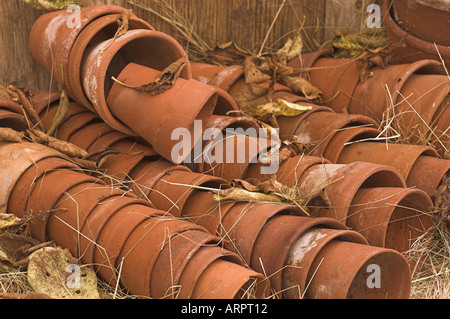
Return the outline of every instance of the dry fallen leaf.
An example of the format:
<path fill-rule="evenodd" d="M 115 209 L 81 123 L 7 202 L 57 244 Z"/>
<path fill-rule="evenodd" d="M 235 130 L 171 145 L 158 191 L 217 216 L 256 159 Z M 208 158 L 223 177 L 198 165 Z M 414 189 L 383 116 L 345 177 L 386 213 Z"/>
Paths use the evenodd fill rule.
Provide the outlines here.
<path fill-rule="evenodd" d="M 245 59 L 244 64 L 244 69 L 245 81 L 246 83 L 250 83 L 259 84 L 267 82 L 271 80 L 271 76 L 268 75 L 264 73 L 258 68 L 258 64 L 262 62 L 261 61 L 260 58 L 254 56 L 250 56 Z"/>
<path fill-rule="evenodd" d="M 297 57 L 301 55 L 303 48 L 303 40 L 301 35 L 300 28 L 299 31 L 293 40 L 292 39 L 288 39 L 284 46 L 280 49 L 277 53 L 281 60 L 285 62 L 290 61 Z"/>
<path fill-rule="evenodd" d="M 187 57 L 182 57 L 176 61 L 171 64 L 158 75 L 152 82 L 139 86 L 131 86 L 121 82 L 112 76 L 112 78 L 114 81 L 125 87 L 129 88 L 152 95 L 157 95 L 163 93 L 168 90 L 172 87 L 179 77 L 181 73 L 187 62 Z"/>
<path fill-rule="evenodd" d="M 316 87 L 303 77 L 295 76 L 282 76 L 282 80 L 295 94 L 304 96 L 310 100 L 321 100 L 321 95 L 323 94 L 320 89 Z"/>
<path fill-rule="evenodd" d="M 68 5 L 75 3 L 75 1 L 55 0 L 21 0 L 25 3 L 38 10 L 47 11 L 52 11 L 61 10 L 67 8 Z"/>
<path fill-rule="evenodd" d="M 72 257 L 67 249 L 63 249 L 59 247 L 46 247 L 32 253 L 29 257 L 27 274 L 29 283 L 36 292 L 45 294 L 53 298 L 60 299 L 100 299 L 97 284 L 97 278 L 95 272 L 90 268 L 77 265 L 77 260 Z"/>
<path fill-rule="evenodd" d="M 61 91 L 61 95 L 59 104 L 57 112 L 54 117 L 52 121 L 51 125 L 47 132 L 48 136 L 54 136 L 54 135 L 56 131 L 63 122 L 69 110 L 69 99 L 64 89 Z"/>
<path fill-rule="evenodd" d="M 242 65 L 246 57 L 251 55 L 251 53 L 244 50 L 239 47 L 232 41 L 225 43 L 221 44 L 217 44 L 213 49 L 207 51 L 206 61 L 213 64 L 228 65 Z"/>

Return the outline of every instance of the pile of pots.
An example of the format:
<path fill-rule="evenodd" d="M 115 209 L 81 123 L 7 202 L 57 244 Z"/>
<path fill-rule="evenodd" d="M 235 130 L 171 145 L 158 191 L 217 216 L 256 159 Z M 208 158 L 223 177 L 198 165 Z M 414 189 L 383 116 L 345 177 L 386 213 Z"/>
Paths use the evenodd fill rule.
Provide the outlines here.
<path fill-rule="evenodd" d="M 103 279 L 114 282 L 116 267 L 121 269 L 120 283 L 134 294 L 153 297 L 206 298 L 276 297 L 285 298 L 409 298 L 412 273 L 420 268 L 421 258 L 406 259 L 405 254 L 416 239 L 430 234 L 432 220 L 428 213 L 433 205 L 431 196 L 448 170 L 448 161 L 439 159 L 437 150 L 404 145 L 400 152 L 416 154 L 407 161 L 372 159 L 372 150 L 356 150 L 353 141 L 385 137 L 378 127 L 378 118 L 363 112 L 339 113 L 345 104 L 344 94 L 338 95 L 339 105 L 316 105 L 281 84 L 276 84 L 275 97 L 311 106 L 311 110 L 295 117 L 278 117 L 281 139 L 297 137 L 299 141 L 314 146 L 310 155 L 292 156 L 281 163 L 275 178 L 308 199 L 309 217 L 296 205 L 240 201 L 217 201 L 211 193 L 230 186 L 231 180 L 251 178 L 264 181 L 271 177 L 260 170 L 265 164 L 252 160 L 276 146 L 266 138 L 241 134 L 226 136 L 228 129 L 260 129 L 259 123 L 250 118 L 235 115 L 238 108 L 232 96 L 245 81 L 243 67 L 222 67 L 189 62 L 183 49 L 173 38 L 156 30 L 124 8 L 106 5 L 82 8 L 80 28 L 67 26 L 68 11 L 56 11 L 40 16 L 30 32 L 30 49 L 35 59 L 49 70 L 70 98 L 69 110 L 54 136 L 83 148 L 90 154 L 105 150 L 118 151 L 106 159 L 99 170 L 88 174 L 44 146 L 28 143 L 4 143 L 0 145 L 0 156 L 20 159 L 11 173 L 1 172 L 4 176 L 13 175 L 3 187 L 3 197 L 9 210 L 20 217 L 26 212 L 34 213 L 32 235 L 41 240 L 50 239 L 67 248 L 83 262 L 95 268 Z M 49 128 L 58 109 L 59 92 L 33 92 L 32 100 L 45 128 Z M 438 81 L 442 80 L 439 61 L 428 61 L 418 66 L 406 66 L 393 70 L 398 74 L 406 73 L 400 86 L 408 96 L 415 87 L 407 85 L 416 69 Z M 170 89 L 154 94 L 136 89 L 145 87 L 181 58 L 184 64 Z M 190 136 L 189 143 L 174 154 L 177 143 L 171 136 L 177 128 L 183 128 Z M 381 288 L 368 288 L 369 270 L 374 264 L 381 268 Z M 291 62 L 312 66 L 328 60 L 322 51 Z M 372 102 L 351 76 L 350 94 L 358 93 Z M 213 148 L 222 152 L 214 155 L 215 161 L 207 161 L 203 151 Z M 433 181 L 426 180 L 424 166 L 439 172 Z M 245 149 L 244 161 L 225 161 L 228 155 L 239 156 L 240 149 Z M 444 108 L 429 113 L 428 119 L 441 121 Z M 324 93 L 324 100 L 337 85 L 324 88 L 314 82 Z M 9 118 L 21 116 L 22 110 L 10 108 Z M 436 109 L 445 102 L 443 98 L 434 104 Z M 448 91 L 439 87 L 439 94 L 448 95 Z M 119 34 L 119 27 L 127 24 L 128 28 Z M 49 199 L 41 200 L 43 188 Z M 353 69 L 344 67 L 346 76 Z M 378 148 L 386 143 L 372 143 Z M 385 76 L 381 69 L 379 81 Z M 119 240 L 110 240 L 119 234 Z"/>

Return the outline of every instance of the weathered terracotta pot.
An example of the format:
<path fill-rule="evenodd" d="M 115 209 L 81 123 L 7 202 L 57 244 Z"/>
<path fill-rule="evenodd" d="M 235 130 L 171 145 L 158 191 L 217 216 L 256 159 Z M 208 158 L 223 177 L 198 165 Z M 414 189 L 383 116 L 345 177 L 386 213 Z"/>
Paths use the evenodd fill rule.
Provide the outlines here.
<path fill-rule="evenodd" d="M 216 245 L 205 245 L 194 254 L 189 262 L 186 266 L 179 280 L 179 284 L 180 290 L 178 294 L 178 299 L 189 299 L 193 298 L 193 292 L 197 282 L 204 271 L 216 260 L 225 260 L 239 264 L 242 264 L 242 261 L 236 253 L 225 250 L 221 247 Z"/>
<path fill-rule="evenodd" d="M 182 211 L 183 217 L 193 222 L 206 228 L 210 233 L 220 235 L 223 239 L 226 232 L 222 225 L 222 221 L 225 216 L 237 202 L 232 200 L 219 202 L 214 199 L 212 193 L 204 190 L 195 190 L 186 201 Z"/>
<path fill-rule="evenodd" d="M 87 217 L 94 208 L 102 201 L 116 194 L 120 196 L 124 192 L 107 187 L 102 181 L 94 181 L 96 182 L 80 183 L 66 190 L 61 196 L 53 208 L 56 211 L 50 215 L 47 224 L 47 236 L 63 247 L 68 248 L 73 256 L 81 256 L 80 245 L 80 235 Z"/>
<path fill-rule="evenodd" d="M 242 271 L 242 267 L 235 264 L 227 262 L 221 259 L 217 259 L 207 267 L 198 280 L 192 294 L 192 299 L 240 299 L 244 297 L 248 298 L 248 296 L 259 298 L 270 294 L 268 280 L 262 275 L 248 268 L 246 273 Z M 219 287 L 221 291 L 217 291 Z"/>
<path fill-rule="evenodd" d="M 304 297 L 310 299 L 387 299 L 409 299 L 411 284 L 411 275 L 407 261 L 402 254 L 394 250 L 338 240 L 334 240 L 329 243 L 319 252 L 310 268 L 307 280 L 309 284 Z M 377 283 L 369 277 L 379 268 L 370 265 L 379 265 L 380 283 L 380 288 L 373 286 L 368 287 L 368 282 L 372 285 Z"/>
<path fill-rule="evenodd" d="M 0 213 L 5 213 L 8 209 L 7 204 L 15 185 L 25 171 L 31 166 L 45 158 L 58 157 L 59 153 L 53 150 L 38 144 L 30 143 L 9 143 L 2 140 L 0 143 L 0 157 L 2 160 L 2 164 L 0 168 L 0 175 L 3 181 L 0 185 Z M 19 212 L 9 212 L 11 213 L 23 215 L 23 211 Z"/>
<path fill-rule="evenodd" d="M 101 42 L 87 52 L 82 68 L 81 74 L 83 81 L 83 88 L 87 97 L 92 104 L 98 115 L 109 125 L 117 130 L 130 135 L 138 135 L 119 119 L 112 114 L 107 103 L 111 88 L 115 82 L 113 81 L 111 77 L 117 78 L 127 65 L 131 63 L 135 63 L 159 71 L 161 71 L 172 63 L 185 56 L 186 54 L 180 44 L 171 37 L 165 34 L 160 32 L 142 29 L 131 30 L 111 43 L 111 39 Z M 187 79 L 191 78 L 191 72 L 189 63 L 188 62 L 181 72 L 180 77 Z M 137 75 L 132 78 L 138 80 Z M 131 102 L 127 100 L 127 105 Z"/>
<path fill-rule="evenodd" d="M 450 36 L 446 32 L 442 32 L 442 26 L 448 25 L 450 18 L 450 9 L 448 3 L 442 0 L 429 1 L 417 0 L 400 1 L 396 0 L 392 2 L 393 17 L 395 15 L 395 20 L 403 29 L 420 38 L 433 43 L 450 46 Z"/>
<path fill-rule="evenodd" d="M 80 250 L 82 254 L 82 259 L 85 264 L 92 264 L 97 273 L 108 282 L 115 285 L 117 282 L 117 271 L 120 262 L 117 258 L 125 242 L 129 235 L 140 223 L 154 215 L 162 213 L 159 210 L 153 209 L 152 205 L 147 201 L 137 199 L 133 196 L 125 195 L 127 196 L 112 196 L 99 203 L 91 212 L 87 218 L 82 231 L 83 235 L 80 239 Z"/>
<path fill-rule="evenodd" d="M 297 155 L 299 156 L 294 156 L 287 159 L 281 163 L 278 170 L 276 174 L 277 181 L 289 187 L 297 185 L 298 181 L 304 172 L 311 167 L 318 164 L 332 164 L 327 160 L 319 157 L 303 155 Z M 262 181 L 266 180 L 271 176 L 267 174 L 264 174 L 260 167 L 264 165 L 259 163 L 250 165 L 245 176 L 245 179 L 256 179 Z"/>
<path fill-rule="evenodd" d="M 334 135 L 330 140 L 325 149 L 322 155 L 332 163 L 338 163 L 338 160 L 342 152 L 346 147 L 346 146 L 351 144 L 365 142 L 363 141 L 370 140 L 383 139 L 385 136 L 379 129 L 374 127 L 358 126 L 350 126 L 337 131 Z"/>
<path fill-rule="evenodd" d="M 345 225 L 334 219 L 324 218 L 316 218 L 296 216 L 281 215 L 269 220 L 260 233 L 255 243 L 251 256 L 250 266 L 257 271 L 263 271 L 270 280 L 271 286 L 277 295 L 281 295 L 284 289 L 290 287 L 283 287 L 282 282 L 282 271 L 285 266 L 289 250 L 294 243 L 304 232 L 312 227 L 322 227 L 340 229 L 346 229 Z"/>
<path fill-rule="evenodd" d="M 433 223 L 429 213 L 433 205 L 429 196 L 421 190 L 415 189 L 388 187 L 362 189 L 358 191 L 353 199 L 352 204 L 349 210 L 345 223 L 349 228 L 359 232 L 366 238 L 371 245 L 393 249 L 403 253 L 411 249 L 411 245 L 422 235 L 429 231 Z"/>
<path fill-rule="evenodd" d="M 250 151 L 250 147 L 246 148 L 247 144 L 243 145 L 239 144 L 232 144 L 235 142 L 244 144 L 245 142 L 241 139 L 246 139 L 250 142 L 251 139 L 240 137 L 237 138 L 233 135 L 240 134 L 255 138 L 259 136 L 260 125 L 253 119 L 249 117 L 236 117 L 216 115 L 212 115 L 208 120 L 203 132 L 203 140 L 200 150 L 195 146 L 189 158 L 183 162 L 194 171 L 220 177 L 229 180 L 242 177 L 247 167 L 245 164 L 251 156 L 256 156 L 256 154 L 246 156 L 244 161 L 228 161 L 226 157 L 226 149 L 227 145 L 232 145 L 235 147 L 231 151 L 240 153 Z M 213 160 L 216 158 L 220 159 L 217 161 Z M 243 146 L 243 150 L 238 148 Z"/>
<path fill-rule="evenodd" d="M 205 245 L 217 245 L 220 239 L 214 235 L 196 230 L 191 230 L 182 233 L 171 238 L 169 243 L 165 244 L 157 258 L 152 272 L 150 285 L 151 293 L 154 298 L 158 298 L 175 299 L 177 296 L 176 292 L 180 289 L 177 287 L 180 278 L 186 266 L 190 261 L 192 254 L 196 253 Z M 175 259 L 171 256 L 174 251 L 178 253 Z M 170 273 L 170 277 L 166 275 Z"/>
<path fill-rule="evenodd" d="M 61 84 L 63 80 L 61 69 L 61 65 L 63 66 L 64 80 L 64 84 L 70 84 L 69 76 L 70 72 L 68 66 L 70 53 L 75 41 L 83 29 L 93 21 L 103 16 L 111 14 L 121 14 L 126 10 L 122 7 L 110 5 L 99 5 L 95 6 L 89 6 L 81 9 L 80 14 L 79 28 L 74 27 L 69 23 L 73 23 L 73 12 L 69 10 L 60 10 L 47 13 L 41 16 L 34 24 L 30 32 L 29 45 L 32 54 L 35 59 L 48 70 L 53 73 L 57 82 Z M 142 25 L 146 24 L 143 20 Z M 152 27 L 147 24 L 148 28 Z"/>
<path fill-rule="evenodd" d="M 408 187 L 415 187 L 423 190 L 431 196 L 435 191 L 441 182 L 443 177 L 448 170 L 449 164 L 444 160 L 439 160 L 436 150 L 431 147 L 418 145 L 396 144 L 392 144 L 368 142 L 362 142 L 349 145 L 345 147 L 339 158 L 338 163 L 345 164 L 357 161 L 374 163 L 384 165 L 389 165 L 397 168 L 405 180 Z"/>
<path fill-rule="evenodd" d="M 434 133 L 436 137 L 433 145 L 441 156 L 441 157 L 445 157 L 445 151 L 450 149 L 450 133 L 449 129 L 450 117 L 450 96 L 447 96 L 442 103 L 441 108 L 443 109 L 435 115 L 438 119 L 437 123 L 432 123 L 435 124 Z"/>
<path fill-rule="evenodd" d="M 231 208 L 222 218 L 221 226 L 223 227 L 223 236 L 234 244 L 234 248 L 249 266 L 251 262 L 251 257 L 258 237 L 262 230 L 270 219 L 276 216 L 285 215 L 306 216 L 298 207 L 291 205 L 280 205 L 268 203 L 262 203 L 258 206 L 253 203 L 243 203 L 238 203 Z"/>
<path fill-rule="evenodd" d="M 201 82 L 205 84 L 216 86 L 228 92 L 229 92 L 231 88 L 236 81 L 244 77 L 244 68 L 238 65 L 232 66 L 228 66 L 224 67 L 211 64 L 196 62 L 191 62 L 192 74 L 194 79 Z"/>
<path fill-rule="evenodd" d="M 202 188 L 220 189 L 223 184 L 224 188 L 228 184 L 227 181 L 221 178 L 182 170 L 175 170 L 165 174 L 159 178 L 151 189 L 148 198 L 157 208 L 168 212 L 177 217 L 181 217 L 182 215 L 184 205 L 191 194 L 198 188 Z"/>
<path fill-rule="evenodd" d="M 421 155 L 423 156 L 418 157 L 413 166 L 406 180 L 407 185 L 410 187 L 415 187 L 424 191 L 434 200 L 436 195 L 436 191 L 439 187 L 443 181 L 445 175 L 449 173 L 450 169 L 450 160 L 442 159 L 431 156 Z"/>
<path fill-rule="evenodd" d="M 344 129 L 349 129 L 353 127 L 372 127 L 374 130 L 364 132 L 371 135 L 368 136 L 374 138 L 382 133 L 376 129 L 377 125 L 375 121 L 368 117 L 356 114 L 348 114 L 325 112 L 316 112 L 305 118 L 300 124 L 296 130 L 294 135 L 297 136 L 297 140 L 311 144 L 311 151 L 308 155 L 315 156 L 324 156 L 326 152 L 334 159 L 337 154 L 331 150 L 328 150 L 329 143 L 338 132 Z M 345 143 L 350 141 L 352 139 L 345 141 Z"/>
<path fill-rule="evenodd" d="M 98 18 L 87 25 L 80 33 L 72 47 L 69 56 L 67 69 L 69 70 L 67 87 L 69 88 L 67 94 L 82 105 L 92 110 L 94 110 L 90 102 L 84 93 L 82 85 L 81 71 L 84 55 L 90 48 L 94 47 L 99 43 L 109 39 L 113 39 L 118 27 L 117 20 L 121 18 L 121 14 L 110 14 Z M 128 21 L 128 30 L 141 29 L 146 29 L 156 31 L 147 22 L 132 15 Z"/>
<path fill-rule="evenodd" d="M 434 59 L 438 61 L 441 61 L 440 55 L 447 66 L 450 65 L 450 47 L 447 45 L 442 45 L 426 39 L 422 39 L 403 29 L 394 18 L 394 14 L 391 7 L 392 1 L 384 1 L 382 8 L 383 19 L 388 35 L 393 43 L 398 45 L 395 54 L 395 63 L 408 63 L 422 59 Z M 437 2 L 424 2 L 420 2 L 426 6 L 424 7 L 433 7 Z M 428 23 L 415 23 L 423 25 L 424 30 L 428 27 Z M 444 18 L 445 14 L 441 13 L 439 17 L 435 21 Z M 420 14 L 426 14 L 421 9 Z M 433 26 L 433 21 L 429 23 Z M 419 21 L 423 21 L 422 17 Z M 435 34 L 442 33 L 443 32 L 438 32 Z M 440 30 L 443 27 L 439 26 Z"/>
<path fill-rule="evenodd" d="M 30 224 L 30 232 L 33 237 L 43 242 L 47 240 L 47 225 L 50 215 L 48 212 L 52 212 L 57 202 L 64 194 L 65 189 L 70 188 L 83 183 L 95 183 L 97 179 L 91 176 L 68 170 L 57 170 L 43 175 L 35 182 L 36 184 L 31 193 L 28 201 L 26 211 L 31 212 L 33 218 Z M 61 222 L 56 226 L 61 228 Z"/>
<path fill-rule="evenodd" d="M 338 219 L 340 221 L 344 221 L 347 215 L 353 199 L 358 190 L 362 188 L 383 187 L 406 187 L 405 181 L 398 170 L 391 166 L 360 162 L 354 162 L 350 164 L 320 164 L 313 166 L 306 171 L 302 175 L 298 183 L 299 192 L 306 195 L 316 193 L 318 193 L 322 188 L 330 202 L 328 206 L 311 207 L 310 213 L 314 216 L 329 217 Z"/>
<path fill-rule="evenodd" d="M 63 169 L 68 170 L 79 170 L 78 166 L 74 164 L 57 157 L 50 157 L 48 158 L 44 158 L 28 168 L 20 177 L 17 181 L 8 199 L 8 210 L 20 215 L 26 212 L 28 200 L 26 200 L 30 195 L 35 186 L 35 181 L 45 173 L 46 174 L 55 170 L 59 170 Z"/>
<path fill-rule="evenodd" d="M 286 261 L 286 266 L 282 271 L 282 280 L 284 291 L 283 293 L 287 299 L 299 299 L 303 298 L 305 292 L 308 284 L 307 280 L 311 265 L 322 248 L 332 240 L 338 240 L 354 242 L 361 244 L 368 245 L 367 241 L 362 235 L 357 232 L 352 230 L 312 227 L 303 233 L 293 244 L 290 248 Z"/>
<path fill-rule="evenodd" d="M 6 99 L 0 99 L 0 127 L 8 127 L 14 129 L 18 131 L 23 131 L 28 127 L 25 118 L 21 109 L 20 105 L 10 100 Z"/>
<path fill-rule="evenodd" d="M 160 159 L 147 159 L 142 161 L 131 170 L 129 174 L 130 188 L 141 198 L 147 198 L 157 182 L 165 175 L 174 171 L 180 171 L 191 172 L 188 168 L 182 165 L 174 165 L 168 161 L 164 159 L 158 158 Z"/>
<path fill-rule="evenodd" d="M 133 129 L 150 144 L 157 153 L 176 164 L 183 162 L 193 148 L 201 139 L 201 133 L 209 118 L 213 114 L 218 98 L 217 90 L 210 86 L 202 84 L 195 80 L 185 80 L 179 78 L 171 89 L 157 95 L 151 95 L 128 88 L 116 83 L 112 87 L 108 100 L 108 105 L 111 113 Z M 137 86 L 151 82 L 159 73 L 155 70 L 131 63 L 119 75 L 118 80 L 132 86 Z M 185 137 L 186 141 L 181 142 L 175 139 L 189 132 L 189 136 Z M 201 125 L 196 134 L 194 120 L 199 120 Z M 174 149 L 180 142 L 184 147 L 177 153 Z M 178 132 L 178 136 L 172 137 L 176 129 L 183 129 L 188 131 Z M 130 101 L 139 101 L 137 105 Z M 142 106 L 136 110 L 136 105 Z M 193 100 L 193 96 L 198 97 Z"/>

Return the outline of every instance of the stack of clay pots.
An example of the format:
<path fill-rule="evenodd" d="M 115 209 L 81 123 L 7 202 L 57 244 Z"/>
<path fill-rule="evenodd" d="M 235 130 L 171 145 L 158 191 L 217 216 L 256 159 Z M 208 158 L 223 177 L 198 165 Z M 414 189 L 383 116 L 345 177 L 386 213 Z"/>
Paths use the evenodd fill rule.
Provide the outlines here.
<path fill-rule="evenodd" d="M 442 156 L 450 146 L 450 138 L 448 132 L 448 128 L 450 124 L 450 114 L 449 99 L 450 87 L 449 80 L 441 63 L 434 60 L 419 60 L 404 64 L 390 64 L 384 68 L 380 66 L 371 69 L 373 75 L 361 83 L 356 61 L 349 59 L 337 59 L 327 56 L 331 52 L 324 50 L 318 54 L 306 55 L 301 62 L 299 58 L 288 62 L 294 68 L 312 68 L 311 71 L 302 74 L 322 91 L 327 105 L 337 112 L 341 112 L 364 115 L 373 119 L 378 123 L 395 125 L 395 129 L 405 136 L 414 135 L 418 137 L 425 137 L 430 136 L 434 146 Z"/>
<path fill-rule="evenodd" d="M 431 219 L 425 214 L 433 204 L 425 191 L 407 189 L 404 176 L 392 166 L 363 162 L 337 164 L 348 143 L 357 139 L 376 138 L 382 135 L 372 117 L 358 114 L 338 114 L 333 108 L 311 104 L 312 110 L 297 117 L 279 118 L 282 138 L 296 136 L 303 142 L 314 145 L 315 149 L 311 156 L 295 156 L 282 163 L 276 177 L 288 186 L 297 186 L 300 193 L 317 205 L 308 217 L 298 206 L 236 201 L 216 201 L 209 191 L 228 187 L 231 179 L 254 178 L 265 180 L 270 177 L 261 173 L 262 164 L 252 160 L 273 147 L 266 139 L 247 135 L 223 136 L 228 128 L 258 129 L 259 125 L 249 118 L 228 116 L 238 108 L 231 96 L 243 82 L 243 69 L 238 67 L 221 68 L 191 63 L 187 59 L 179 77 L 168 90 L 155 95 L 136 89 L 151 83 L 170 65 L 187 55 L 172 37 L 158 31 L 122 8 L 113 6 L 92 6 L 81 10 L 81 27 L 74 29 L 67 26 L 67 11 L 58 11 L 43 15 L 33 27 L 30 37 L 30 48 L 34 57 L 51 72 L 72 100 L 64 121 L 57 130 L 56 137 L 74 144 L 92 153 L 110 148 L 120 152 L 105 159 L 100 171 L 88 176 L 73 167 L 68 167 L 76 182 L 58 180 L 60 170 L 39 176 L 29 187 L 16 187 L 31 194 L 28 204 L 13 211 L 19 215 L 26 211 L 54 211 L 34 233 L 39 238 L 51 237 L 94 266 L 104 278 L 112 278 L 110 265 L 122 267 L 121 283 L 137 294 L 162 298 L 176 286 L 181 286 L 178 296 L 184 298 L 212 297 L 227 298 L 239 297 L 256 282 L 256 297 L 267 297 L 269 285 L 261 273 L 268 277 L 274 296 L 288 298 L 408 298 L 410 289 L 412 269 L 417 269 L 416 259 L 409 263 L 403 255 L 413 241 L 430 229 Z M 206 162 L 203 149 L 223 150 L 216 159 L 222 159 L 231 153 L 236 154 L 241 144 L 249 152 L 242 163 Z M 57 109 L 56 97 L 34 104 L 45 126 L 49 126 Z M 171 136 L 177 128 L 184 128 L 190 135 L 187 151 L 173 153 L 178 142 Z M 296 103 L 309 103 L 303 97 L 295 95 L 285 86 L 277 84 L 275 96 Z M 368 288 L 369 265 L 381 267 L 381 288 Z M 53 201 L 31 201 L 41 188 L 54 195 Z M 117 37 L 118 20 L 129 19 L 129 29 Z M 304 60 L 312 65 L 323 56 L 317 54 Z M 123 234 L 121 241 L 111 240 L 113 234 Z M 70 227 L 61 235 L 61 221 Z M 83 214 L 75 203 L 82 201 Z M 173 276 L 167 276 L 168 268 L 173 270 Z M 230 277 L 228 270 L 237 272 Z M 210 131 L 209 140 L 203 138 Z M 226 244 L 225 250 L 218 243 Z"/>
<path fill-rule="evenodd" d="M 151 148 L 117 132 L 112 139 L 107 136 L 114 136 L 100 125 L 99 119 L 92 119 L 80 127 L 76 123 L 77 115 L 84 113 L 83 107 L 73 103 L 69 114 L 57 134 L 63 133 L 69 140 L 83 147 L 83 141 L 90 139 L 73 139 L 74 134 L 66 135 L 66 128 L 76 129 L 80 132 L 91 131 L 90 135 L 95 136 L 95 142 L 90 141 L 84 144 L 91 153 L 106 148 L 123 150 L 123 154 L 110 157 L 101 168 L 107 173 L 100 176 L 107 181 L 124 179 L 124 187 L 129 187 L 140 197 L 148 200 L 159 209 L 170 212 L 175 216 L 184 218 L 204 227 L 211 233 L 231 242 L 234 251 L 252 268 L 267 273 L 276 296 L 287 298 L 311 298 L 380 297 L 382 293 L 394 298 L 398 297 L 403 298 L 408 295 L 409 265 L 398 250 L 394 250 L 400 246 L 389 243 L 394 249 L 386 249 L 384 239 L 378 242 L 378 247 L 368 245 L 368 241 L 359 233 L 350 230 L 334 217 L 305 217 L 303 211 L 295 206 L 288 205 L 227 201 L 218 203 L 205 188 L 212 190 L 227 186 L 227 181 L 213 176 L 191 172 L 185 166 L 173 164 L 155 155 Z M 396 265 L 396 270 L 392 269 L 392 276 L 398 276 L 402 268 L 403 275 L 395 279 L 396 289 L 388 284 L 393 278 L 386 278 L 386 291 L 367 290 L 364 285 L 357 288 L 366 277 L 361 274 L 362 269 L 378 258 L 385 258 Z M 326 244 L 339 242 L 336 248 L 343 251 L 342 258 L 347 258 L 345 245 L 356 259 L 345 274 L 334 273 L 338 268 L 341 259 L 337 258 L 325 267 L 323 275 L 312 275 L 315 271 L 314 261 Z M 316 156 L 315 157 L 293 158 L 285 162 L 279 172 L 281 177 L 292 180 L 295 174 L 291 174 L 289 165 L 297 164 L 293 168 L 302 171 L 324 161 Z M 57 103 L 39 111 L 44 123 L 48 125 L 57 108 Z M 396 210 L 392 209 L 387 218 L 390 222 L 382 221 L 382 225 L 377 239 L 384 236 L 386 229 L 393 229 L 396 224 L 391 224 L 389 219 Z M 404 186 L 401 178 L 393 172 L 387 170 L 384 177 L 392 176 L 391 186 Z M 307 243 L 316 248 L 310 251 L 304 259 L 296 247 Z M 248 166 L 250 172 L 255 170 L 256 165 L 252 164 Z M 329 281 L 330 272 L 338 281 Z M 406 250 L 406 241 L 399 240 L 403 245 L 402 249 Z M 322 287 L 329 287 L 324 295 Z M 397 195 L 398 201 L 403 200 L 403 196 Z M 407 218 L 416 219 L 411 213 Z M 358 228 L 358 221 L 351 225 Z M 323 258 L 328 259 L 327 255 L 319 255 Z M 108 175 L 115 174 L 112 180 Z M 311 232 L 317 234 L 310 238 Z M 131 155 L 139 151 L 139 155 Z M 368 227 L 366 223 L 360 227 Z M 379 172 L 385 168 L 379 167 Z M 393 231 L 399 231 L 400 227 Z"/>
<path fill-rule="evenodd" d="M 157 298 L 229 298 L 251 297 L 262 298 L 270 294 L 269 284 L 263 275 L 245 267 L 239 256 L 227 249 L 227 244 L 198 225 L 178 219 L 166 212 L 156 209 L 150 203 L 124 191 L 109 186 L 97 178 L 86 174 L 76 165 L 63 159 L 61 154 L 42 145 L 31 143 L 12 143 L 2 142 L 0 146 L 1 174 L 4 178 L 1 188 L 2 209 L 21 217 L 26 213 L 31 214 L 30 230 L 33 237 L 43 241 L 50 240 L 65 248 L 84 263 L 94 268 L 100 277 L 113 284 L 117 279 L 117 270 L 120 269 L 120 283 L 132 294 Z M 252 293 L 247 292 L 251 287 Z"/>

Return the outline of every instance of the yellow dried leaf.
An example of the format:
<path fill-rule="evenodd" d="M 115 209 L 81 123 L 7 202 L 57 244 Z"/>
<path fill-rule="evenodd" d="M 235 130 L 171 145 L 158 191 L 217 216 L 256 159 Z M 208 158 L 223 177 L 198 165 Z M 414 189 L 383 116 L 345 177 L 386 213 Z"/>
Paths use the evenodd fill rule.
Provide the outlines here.
<path fill-rule="evenodd" d="M 301 77 L 297 76 L 283 76 L 282 81 L 296 94 L 305 96 L 307 99 L 312 100 L 321 99 L 321 95 L 323 95 L 322 91 L 316 87 L 307 80 Z"/>
<path fill-rule="evenodd" d="M 230 188 L 227 192 L 223 192 L 214 194 L 214 199 L 218 201 L 229 200 L 238 201 L 261 202 L 270 202 L 283 203 L 283 199 L 276 195 L 272 194 L 264 194 L 264 193 L 248 191 L 248 190 L 240 188 Z"/>
<path fill-rule="evenodd" d="M 27 272 L 28 280 L 30 284 L 36 292 L 43 293 L 53 298 L 62 299 L 98 299 L 100 298 L 97 286 L 97 278 L 95 273 L 90 267 L 81 267 L 76 264 L 76 260 L 71 256 L 67 249 L 49 247 L 45 247 L 34 252 L 30 255 Z"/>
<path fill-rule="evenodd" d="M 444 156 L 445 159 L 450 159 L 450 150 L 446 150 Z"/>

